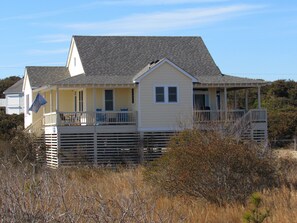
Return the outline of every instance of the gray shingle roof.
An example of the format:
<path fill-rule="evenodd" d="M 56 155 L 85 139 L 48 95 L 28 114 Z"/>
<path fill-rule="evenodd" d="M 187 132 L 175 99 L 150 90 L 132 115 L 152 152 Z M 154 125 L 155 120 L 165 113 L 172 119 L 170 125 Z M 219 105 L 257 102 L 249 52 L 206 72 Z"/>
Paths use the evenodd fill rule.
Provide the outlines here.
<path fill-rule="evenodd" d="M 59 85 L 98 85 L 103 84 L 101 85 L 114 84 L 131 84 L 134 82 L 130 81 L 130 76 L 118 76 L 120 75 L 109 76 L 97 75 L 99 76 L 93 75 L 88 75 L 83 74 L 79 75 L 64 79 L 65 80 L 58 81 L 52 84 Z"/>
<path fill-rule="evenodd" d="M 66 67 L 60 67 L 54 66 L 50 67 L 40 66 L 28 66 L 27 68 L 26 66 L 27 73 L 29 77 L 30 83 L 32 88 L 37 88 L 46 85 L 52 84 L 60 80 L 62 80 L 70 77 L 70 73 Z"/>
<path fill-rule="evenodd" d="M 107 84 L 129 84 L 133 83 L 133 77 L 139 76 L 149 69 L 151 62 L 166 58 L 173 63 L 197 79 L 200 84 L 235 84 L 239 83 L 260 84 L 267 83 L 261 80 L 258 80 L 236 77 L 228 75 L 223 75 L 215 63 L 200 37 L 154 37 L 150 36 L 146 37 L 142 36 L 74 36 L 74 40 L 76 44 L 82 63 L 85 73 L 83 74 L 71 77 L 67 67 L 27 67 L 27 71 L 29 76 L 32 87 L 39 87 L 50 84 L 55 85 L 78 85 Z"/>
<path fill-rule="evenodd" d="M 74 36 L 74 40 L 76 44 L 83 66 L 86 75 L 106 76 L 118 76 L 119 78 L 123 77 L 123 81 L 131 83 L 134 76 L 150 63 L 154 61 L 166 58 L 188 73 L 198 78 L 201 76 L 217 76 L 222 74 L 213 60 L 202 40 L 200 37 L 156 37 L 118 36 Z"/>
<path fill-rule="evenodd" d="M 21 79 L 18 81 L 3 92 L 4 94 L 8 94 L 17 93 L 17 94 L 22 93 L 23 79 Z"/>

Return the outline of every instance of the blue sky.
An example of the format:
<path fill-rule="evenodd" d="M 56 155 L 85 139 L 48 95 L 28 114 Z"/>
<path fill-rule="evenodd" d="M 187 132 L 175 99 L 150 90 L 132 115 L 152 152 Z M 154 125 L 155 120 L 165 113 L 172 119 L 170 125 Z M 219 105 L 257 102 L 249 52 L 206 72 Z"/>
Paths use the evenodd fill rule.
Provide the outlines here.
<path fill-rule="evenodd" d="M 253 78 L 259 78 L 271 81 L 279 79 L 291 79 L 297 81 L 297 1 L 289 0 L 278 1 L 274 0 L 241 1 L 231 0 L 103 0 L 100 1 L 92 0 L 79 1 L 75 0 L 53 0 L 49 1 L 31 0 L 12 0 L 1 2 L 0 15 L 0 79 L 13 75 L 23 76 L 25 65 L 46 66 L 65 65 L 70 41 L 72 35 L 133 35 L 188 36 L 201 36 L 222 73 Z"/>

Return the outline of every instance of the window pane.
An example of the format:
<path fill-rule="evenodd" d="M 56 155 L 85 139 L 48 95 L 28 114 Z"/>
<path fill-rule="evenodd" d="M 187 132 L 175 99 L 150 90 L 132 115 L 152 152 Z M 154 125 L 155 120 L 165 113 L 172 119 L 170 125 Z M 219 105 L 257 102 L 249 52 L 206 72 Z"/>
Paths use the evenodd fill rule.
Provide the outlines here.
<path fill-rule="evenodd" d="M 156 102 L 165 102 L 164 91 L 164 87 L 156 87 L 155 92 L 156 90 L 155 94 L 156 92 Z"/>
<path fill-rule="evenodd" d="M 113 91 L 111 90 L 105 90 L 105 100 L 113 100 Z"/>
<path fill-rule="evenodd" d="M 177 87 L 168 87 L 168 102 L 177 102 Z"/>
<path fill-rule="evenodd" d="M 83 111 L 83 91 L 79 91 L 79 111 Z"/>
<path fill-rule="evenodd" d="M 105 104 L 105 110 L 108 111 L 112 111 L 113 109 L 113 101 L 106 101 Z"/>
<path fill-rule="evenodd" d="M 105 110 L 108 111 L 113 111 L 113 90 L 105 90 Z"/>
<path fill-rule="evenodd" d="M 131 89 L 132 99 L 132 104 L 134 104 L 134 89 Z"/>

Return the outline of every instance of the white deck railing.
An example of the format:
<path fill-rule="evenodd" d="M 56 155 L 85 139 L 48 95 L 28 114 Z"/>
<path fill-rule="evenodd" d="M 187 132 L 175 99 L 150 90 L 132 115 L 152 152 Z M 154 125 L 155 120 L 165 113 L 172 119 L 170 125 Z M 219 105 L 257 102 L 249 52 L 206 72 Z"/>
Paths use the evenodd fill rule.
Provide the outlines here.
<path fill-rule="evenodd" d="M 48 113 L 44 115 L 44 126 L 51 126 L 53 125 L 64 126 L 95 125 L 99 126 L 100 125 L 136 125 L 137 113 L 133 111 L 111 111 L 107 112 L 58 112 Z"/>
<path fill-rule="evenodd" d="M 244 116 L 245 112 L 245 110 L 226 110 L 228 111 L 222 110 L 195 110 L 193 113 L 194 122 L 197 123 L 213 122 L 217 122 L 228 121 L 233 122 Z"/>

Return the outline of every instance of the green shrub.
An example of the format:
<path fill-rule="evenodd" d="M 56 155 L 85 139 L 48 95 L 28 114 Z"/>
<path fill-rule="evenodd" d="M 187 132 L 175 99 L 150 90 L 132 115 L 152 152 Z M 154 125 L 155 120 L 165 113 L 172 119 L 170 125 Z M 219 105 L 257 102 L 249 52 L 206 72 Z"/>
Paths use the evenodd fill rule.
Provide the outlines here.
<path fill-rule="evenodd" d="M 253 193 L 251 196 L 250 201 L 251 209 L 244 213 L 243 220 L 245 223 L 262 223 L 269 215 L 269 210 L 264 209 L 262 208 L 261 210 L 262 199 L 259 193 Z"/>
<path fill-rule="evenodd" d="M 0 160 L 3 165 L 3 163 L 7 163 L 18 164 L 28 162 L 35 163 L 36 161 L 36 147 L 35 138 L 31 135 L 22 131 L 23 130 L 16 130 L 14 133 L 14 137 L 9 141 L 3 141 L 5 140 L 0 141 Z"/>
<path fill-rule="evenodd" d="M 168 152 L 159 159 L 148 166 L 145 172 L 145 179 L 171 195 L 181 194 L 185 194 L 206 199 L 206 200 L 220 205 L 230 202 L 245 202 L 247 197 L 251 195 L 254 191 L 259 191 L 265 188 L 270 188 L 278 185 L 278 177 L 275 162 L 270 154 L 255 146 L 249 146 L 237 143 L 235 140 L 229 137 L 224 137 L 218 133 L 214 132 L 210 132 L 204 133 L 197 130 L 187 130 L 172 138 L 170 143 Z"/>

